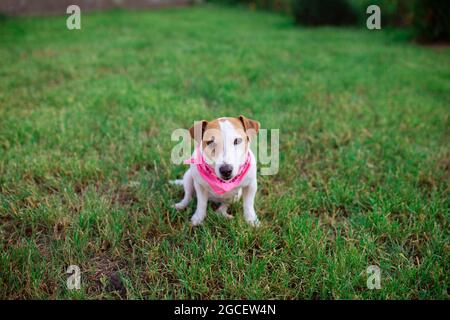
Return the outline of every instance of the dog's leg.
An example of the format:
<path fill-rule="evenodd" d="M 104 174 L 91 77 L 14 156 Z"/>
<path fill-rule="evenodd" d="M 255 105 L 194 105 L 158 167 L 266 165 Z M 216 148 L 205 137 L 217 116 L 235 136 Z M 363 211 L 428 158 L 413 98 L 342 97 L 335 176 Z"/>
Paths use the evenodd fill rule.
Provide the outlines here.
<path fill-rule="evenodd" d="M 245 220 L 251 225 L 254 226 L 258 226 L 260 223 L 255 212 L 254 207 L 254 199 L 256 194 L 257 188 L 256 180 L 248 186 L 243 188 L 243 198 L 244 216 Z"/>
<path fill-rule="evenodd" d="M 226 218 L 228 219 L 232 219 L 233 217 L 234 216 L 227 213 L 228 206 L 229 205 L 225 203 L 221 203 L 219 207 L 216 210 L 216 212 L 220 214 Z"/>
<path fill-rule="evenodd" d="M 204 219 L 206 216 L 207 205 L 208 199 L 208 191 L 201 186 L 201 185 L 194 181 L 194 187 L 196 192 L 197 200 L 197 207 L 195 212 L 191 219 L 191 222 L 192 226 L 196 226 L 202 223 Z"/>
<path fill-rule="evenodd" d="M 194 189 L 193 180 L 191 172 L 191 170 L 187 170 L 183 177 L 184 194 L 184 198 L 178 203 L 174 204 L 174 208 L 178 210 L 182 210 L 186 208 L 192 198 L 193 193 Z"/>

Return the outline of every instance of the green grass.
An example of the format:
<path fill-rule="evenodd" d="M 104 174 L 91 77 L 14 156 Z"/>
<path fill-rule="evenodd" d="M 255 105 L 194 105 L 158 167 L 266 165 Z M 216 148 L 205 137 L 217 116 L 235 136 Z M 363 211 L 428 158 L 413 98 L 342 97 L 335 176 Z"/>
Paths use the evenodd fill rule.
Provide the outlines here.
<path fill-rule="evenodd" d="M 449 299 L 449 156 L 450 49 L 417 46 L 402 40 L 402 32 L 325 28 L 306 29 L 294 26 L 289 17 L 245 10 L 209 6 L 148 12 L 113 12 L 82 14 L 82 31 L 67 31 L 64 17 L 30 18 L 2 18 L 0 29 L 0 298 L 136 298 L 365 299 Z M 280 172 L 274 176 L 260 176 L 256 207 L 262 226 L 255 231 L 243 220 L 241 204 L 233 207 L 234 221 L 225 220 L 210 211 L 203 227 L 191 229 L 188 223 L 196 204 L 194 200 L 185 212 L 177 212 L 170 206 L 181 199 L 182 189 L 168 185 L 167 180 L 180 177 L 187 166 L 171 164 L 172 130 L 191 126 L 194 120 L 241 115 L 259 120 L 264 128 L 280 128 Z M 82 269 L 82 290 L 67 290 L 65 269 L 73 263 Z M 381 290 L 366 289 L 366 267 L 373 264 L 381 266 Z"/>

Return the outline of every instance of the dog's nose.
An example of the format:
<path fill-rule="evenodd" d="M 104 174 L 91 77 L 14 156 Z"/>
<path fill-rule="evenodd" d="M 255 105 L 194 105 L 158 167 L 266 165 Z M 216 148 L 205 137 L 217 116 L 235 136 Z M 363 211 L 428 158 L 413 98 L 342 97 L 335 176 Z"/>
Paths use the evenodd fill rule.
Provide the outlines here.
<path fill-rule="evenodd" d="M 232 170 L 233 172 L 233 168 L 232 166 L 228 164 L 225 164 L 220 166 L 219 171 L 223 179 L 227 180 L 231 178 Z"/>

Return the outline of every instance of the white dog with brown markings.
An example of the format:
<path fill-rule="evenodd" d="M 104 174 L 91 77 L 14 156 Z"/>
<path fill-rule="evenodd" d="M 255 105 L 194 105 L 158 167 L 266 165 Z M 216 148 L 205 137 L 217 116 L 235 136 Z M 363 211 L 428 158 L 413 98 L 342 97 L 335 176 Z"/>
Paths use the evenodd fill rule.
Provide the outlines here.
<path fill-rule="evenodd" d="M 197 197 L 197 208 L 191 219 L 191 225 L 196 226 L 202 223 L 206 217 L 208 200 L 220 204 L 217 211 L 228 219 L 234 217 L 227 212 L 229 204 L 239 200 L 243 195 L 243 208 L 245 220 L 253 226 L 258 226 L 259 222 L 254 207 L 254 200 L 257 189 L 257 167 L 255 158 L 250 148 L 250 143 L 260 129 L 260 122 L 240 116 L 239 117 L 224 117 L 209 121 L 204 120 L 196 122 L 190 130 L 190 135 L 198 144 L 191 158 L 184 163 L 191 164 L 181 180 L 171 181 L 175 184 L 180 184 L 184 186 L 184 198 L 173 206 L 178 210 L 182 210 L 186 208 L 192 198 L 194 189 Z"/>

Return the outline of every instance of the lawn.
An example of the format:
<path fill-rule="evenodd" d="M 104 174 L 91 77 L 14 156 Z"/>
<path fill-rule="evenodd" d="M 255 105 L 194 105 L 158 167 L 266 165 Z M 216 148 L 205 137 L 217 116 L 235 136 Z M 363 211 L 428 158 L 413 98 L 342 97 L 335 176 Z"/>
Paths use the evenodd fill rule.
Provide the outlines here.
<path fill-rule="evenodd" d="M 212 298 L 345 299 L 448 299 L 450 279 L 449 210 L 449 154 L 450 49 L 443 47 L 425 47 L 406 41 L 402 30 L 370 31 L 364 28 L 307 28 L 295 26 L 288 16 L 239 9 L 206 6 L 143 12 L 116 11 L 82 14 L 82 31 L 66 30 L 66 17 L 0 18 L 0 299 L 111 298 L 146 299 Z M 213 213 L 211 207 L 204 225 L 195 229 L 188 226 L 196 201 L 181 213 L 170 207 L 182 197 L 182 189 L 168 184 L 168 180 L 181 177 L 187 166 L 171 164 L 172 130 L 191 127 L 194 120 L 241 115 L 259 120 L 264 129 L 280 129 L 280 171 L 274 176 L 260 176 L 255 208 L 262 224 L 257 230 L 244 223 L 241 204 L 231 207 L 236 219 L 229 221 Z M 67 290 L 65 269 L 73 263 L 81 268 L 81 290 Z M 366 267 L 377 264 L 381 270 L 381 290 L 368 290 Z"/>

